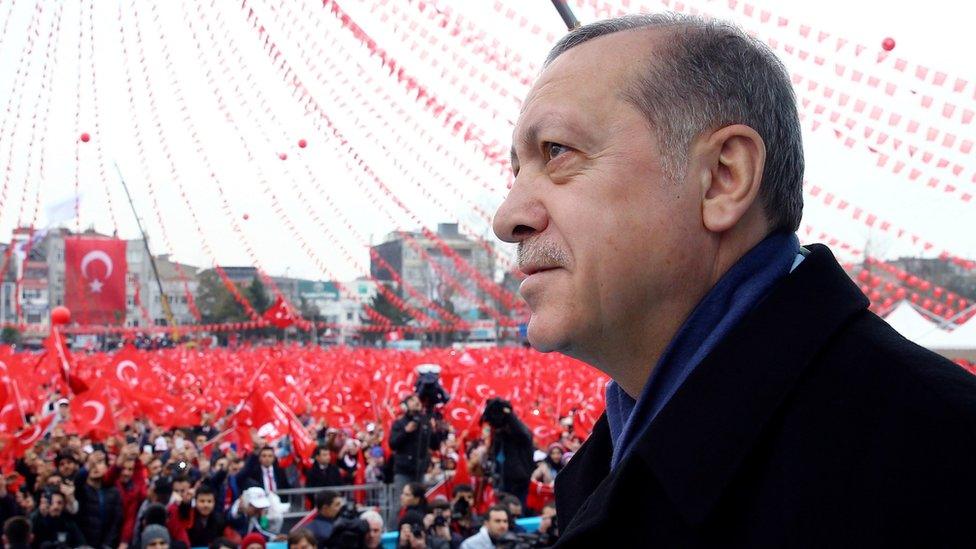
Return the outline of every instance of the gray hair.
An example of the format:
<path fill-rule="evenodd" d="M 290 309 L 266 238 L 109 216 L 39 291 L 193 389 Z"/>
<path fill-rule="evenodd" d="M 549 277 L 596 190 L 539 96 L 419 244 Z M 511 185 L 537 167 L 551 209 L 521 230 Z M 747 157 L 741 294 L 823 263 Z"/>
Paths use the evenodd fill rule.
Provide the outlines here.
<path fill-rule="evenodd" d="M 760 199 L 771 229 L 793 232 L 799 227 L 803 207 L 802 186 L 804 164 L 801 133 L 793 90 L 785 67 L 767 47 L 729 22 L 671 13 L 625 16 L 596 22 L 573 30 L 561 39 L 547 55 L 545 67 L 567 50 L 596 38 L 618 32 L 639 29 L 665 29 L 669 34 L 657 54 L 649 57 L 646 68 L 633 87 L 623 92 L 626 99 L 644 113 L 661 147 L 664 173 L 676 182 L 682 177 L 687 166 L 689 146 L 702 132 L 734 124 L 744 124 L 754 129 L 764 139 L 766 158 L 760 190 Z"/>
<path fill-rule="evenodd" d="M 384 526 L 384 521 L 381 515 L 376 511 L 371 509 L 365 511 L 360 514 L 360 519 L 364 520 L 368 522 L 379 522 L 381 530 Z"/>

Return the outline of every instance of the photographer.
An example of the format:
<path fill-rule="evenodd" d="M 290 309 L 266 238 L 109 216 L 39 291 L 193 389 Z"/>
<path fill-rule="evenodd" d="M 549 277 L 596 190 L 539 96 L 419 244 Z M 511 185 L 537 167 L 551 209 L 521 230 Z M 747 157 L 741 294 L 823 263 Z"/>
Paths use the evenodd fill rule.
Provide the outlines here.
<path fill-rule="evenodd" d="M 488 512 L 484 524 L 478 533 L 464 541 L 461 545 L 461 549 L 493 549 L 497 542 L 501 541 L 509 532 L 509 513 L 507 508 L 503 505 L 498 504 L 491 507 Z"/>
<path fill-rule="evenodd" d="M 516 495 L 524 508 L 528 490 L 529 480 L 534 469 L 533 455 L 534 451 L 532 433 L 518 418 L 513 411 L 511 403 L 501 398 L 493 398 L 488 400 L 480 422 L 487 422 L 491 428 L 491 443 L 487 456 L 486 470 L 490 473 L 495 491 L 502 491 Z"/>
<path fill-rule="evenodd" d="M 447 430 L 440 425 L 432 413 L 424 405 L 419 395 L 415 393 L 408 396 L 403 403 L 405 414 L 392 424 L 389 445 L 394 454 L 394 489 L 397 494 L 402 493 L 403 487 L 412 482 L 420 482 L 428 467 L 430 451 L 438 449 L 446 436 Z"/>

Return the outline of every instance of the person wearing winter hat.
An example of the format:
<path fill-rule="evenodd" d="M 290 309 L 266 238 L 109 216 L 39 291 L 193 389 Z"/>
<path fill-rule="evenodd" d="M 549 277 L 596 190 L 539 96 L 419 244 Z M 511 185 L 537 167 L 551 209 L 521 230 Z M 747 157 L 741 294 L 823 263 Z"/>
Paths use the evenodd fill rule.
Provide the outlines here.
<path fill-rule="evenodd" d="M 163 526 L 156 524 L 150 524 L 144 528 L 141 537 L 141 549 L 168 549 L 170 545 L 170 535 L 167 529 Z"/>
<path fill-rule="evenodd" d="M 260 532 L 252 532 L 242 538 L 239 547 L 242 549 L 266 549 L 266 539 Z"/>

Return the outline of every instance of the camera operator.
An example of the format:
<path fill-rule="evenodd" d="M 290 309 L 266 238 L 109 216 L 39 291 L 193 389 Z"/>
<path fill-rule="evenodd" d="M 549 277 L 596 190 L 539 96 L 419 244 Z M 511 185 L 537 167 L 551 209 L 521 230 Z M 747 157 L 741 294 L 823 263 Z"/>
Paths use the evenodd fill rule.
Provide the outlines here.
<path fill-rule="evenodd" d="M 430 406 L 425 406 L 418 394 L 414 393 L 408 396 L 403 403 L 405 414 L 392 424 L 389 445 L 394 453 L 394 489 L 397 494 L 402 493 L 403 487 L 412 482 L 420 482 L 428 467 L 431 450 L 439 449 L 441 442 L 446 438 L 447 430 L 433 413 Z"/>
<path fill-rule="evenodd" d="M 487 422 L 491 428 L 491 445 L 487 455 L 488 463 L 486 469 L 491 475 L 495 491 L 502 491 L 517 496 L 524 508 L 528 491 L 529 480 L 534 469 L 533 455 L 534 449 L 532 434 L 526 425 L 520 421 L 513 411 L 511 403 L 501 398 L 493 398 L 488 400 L 480 422 Z"/>
<path fill-rule="evenodd" d="M 324 543 L 332 535 L 334 524 L 345 503 L 344 499 L 336 492 L 329 490 L 325 490 L 316 494 L 314 500 L 317 513 L 314 518 L 306 527 L 313 533 L 320 544 Z"/>

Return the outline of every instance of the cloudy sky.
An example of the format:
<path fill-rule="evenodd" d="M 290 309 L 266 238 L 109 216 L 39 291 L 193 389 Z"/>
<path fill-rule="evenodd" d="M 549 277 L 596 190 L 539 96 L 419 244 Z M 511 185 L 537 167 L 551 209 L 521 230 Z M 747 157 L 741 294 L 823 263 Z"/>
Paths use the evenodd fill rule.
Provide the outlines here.
<path fill-rule="evenodd" d="M 325 7 L 318 1 L 212 0 L 0 1 L 0 236 L 18 225 L 46 226 L 62 217 L 48 210 L 80 193 L 80 218 L 61 223 L 134 238 L 138 232 L 118 176 L 125 177 L 155 253 L 170 253 L 191 264 L 257 264 L 272 273 L 318 278 L 350 278 L 368 271 L 367 247 L 392 230 L 458 220 L 466 233 L 491 238 L 489 218 L 504 195 L 509 176 L 503 162 L 520 101 L 551 43 L 565 31 L 549 0 L 462 2 L 340 0 Z M 652 1 L 585 1 L 571 5 L 584 24 L 616 10 L 698 10 L 734 20 L 774 47 L 793 75 L 805 125 L 808 193 L 802 241 L 820 240 L 821 233 L 882 256 L 951 254 L 976 258 L 974 207 L 976 160 L 964 142 L 976 138 L 976 65 L 967 42 L 975 10 L 966 3 L 935 0 L 924 5 L 894 2 Z M 893 54 L 878 61 L 883 39 L 895 39 Z"/>

